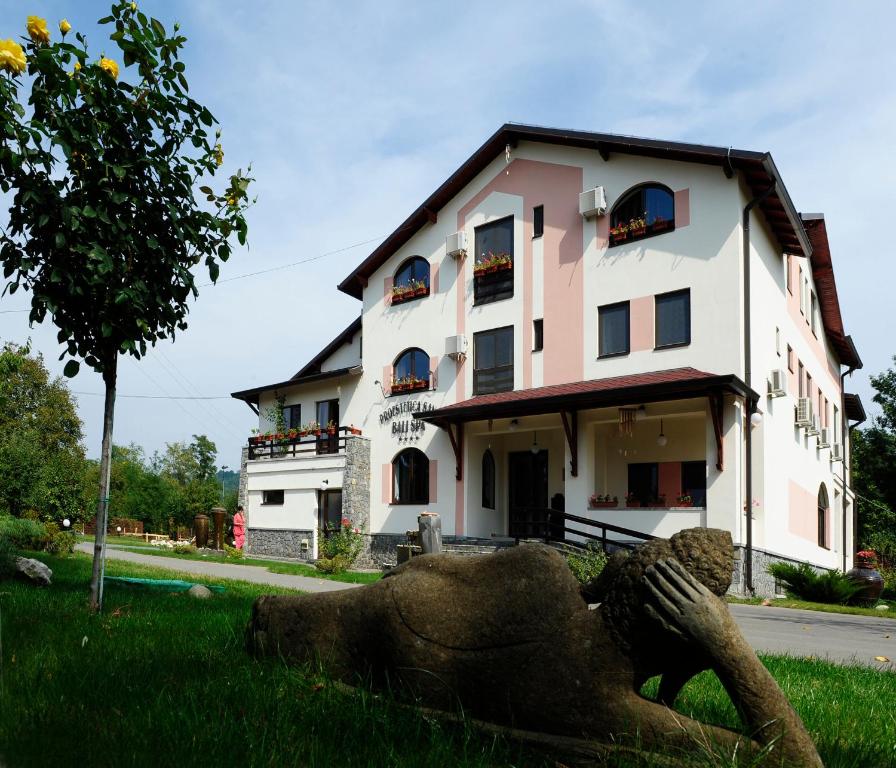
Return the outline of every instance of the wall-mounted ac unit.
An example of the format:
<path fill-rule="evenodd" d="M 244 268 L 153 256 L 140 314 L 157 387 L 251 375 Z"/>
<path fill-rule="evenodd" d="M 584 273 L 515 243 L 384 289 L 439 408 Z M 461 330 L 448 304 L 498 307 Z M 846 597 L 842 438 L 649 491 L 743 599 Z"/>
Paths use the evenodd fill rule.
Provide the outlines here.
<path fill-rule="evenodd" d="M 831 443 L 832 434 L 833 430 L 829 427 L 821 428 L 818 444 L 818 448 L 826 448 L 830 447 Z"/>
<path fill-rule="evenodd" d="M 768 395 L 771 397 L 781 397 L 786 395 L 786 382 L 787 384 L 786 372 L 782 369 L 772 369 L 768 386 Z"/>
<path fill-rule="evenodd" d="M 797 400 L 795 424 L 799 427 L 811 427 L 813 422 L 813 402 L 811 398 L 802 397 Z"/>
<path fill-rule="evenodd" d="M 843 447 L 841 443 L 831 443 L 830 462 L 836 462 L 843 461 Z"/>
<path fill-rule="evenodd" d="M 579 213 L 586 218 L 604 215 L 607 210 L 607 202 L 604 188 L 601 185 L 581 193 L 579 197 Z"/>
<path fill-rule="evenodd" d="M 445 354 L 453 359 L 457 360 L 466 355 L 467 343 L 466 337 L 462 335 L 448 336 L 445 341 Z"/>
<path fill-rule="evenodd" d="M 462 230 L 449 235 L 446 239 L 446 249 L 449 256 L 456 259 L 465 257 L 467 252 L 467 239 L 466 232 Z"/>
<path fill-rule="evenodd" d="M 811 436 L 820 435 L 820 427 L 819 420 L 817 415 L 813 415 L 811 423 L 807 428 L 806 435 Z"/>

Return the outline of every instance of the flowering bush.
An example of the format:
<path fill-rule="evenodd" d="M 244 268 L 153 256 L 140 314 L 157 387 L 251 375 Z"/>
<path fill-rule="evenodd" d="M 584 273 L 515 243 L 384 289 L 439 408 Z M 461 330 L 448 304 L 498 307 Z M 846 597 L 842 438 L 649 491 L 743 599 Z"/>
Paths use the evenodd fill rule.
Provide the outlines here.
<path fill-rule="evenodd" d="M 859 567 L 876 568 L 878 563 L 877 555 L 874 550 L 863 550 L 855 553 L 855 558 L 856 562 Z"/>
<path fill-rule="evenodd" d="M 318 530 L 318 554 L 319 558 L 315 565 L 319 570 L 329 573 L 337 573 L 347 570 L 355 561 L 363 546 L 363 536 L 358 528 L 353 526 L 350 520 L 343 518 L 339 527 L 335 530 L 328 528 Z"/>

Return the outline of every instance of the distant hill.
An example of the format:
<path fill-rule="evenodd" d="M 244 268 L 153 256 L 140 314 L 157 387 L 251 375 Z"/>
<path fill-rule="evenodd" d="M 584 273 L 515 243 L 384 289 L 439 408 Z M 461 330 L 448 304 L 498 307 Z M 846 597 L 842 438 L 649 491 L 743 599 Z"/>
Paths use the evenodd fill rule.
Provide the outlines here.
<path fill-rule="evenodd" d="M 238 471 L 228 470 L 223 472 L 219 471 L 216 474 L 216 479 L 220 485 L 223 481 L 225 493 L 237 491 L 239 487 L 239 480 L 240 476 Z"/>

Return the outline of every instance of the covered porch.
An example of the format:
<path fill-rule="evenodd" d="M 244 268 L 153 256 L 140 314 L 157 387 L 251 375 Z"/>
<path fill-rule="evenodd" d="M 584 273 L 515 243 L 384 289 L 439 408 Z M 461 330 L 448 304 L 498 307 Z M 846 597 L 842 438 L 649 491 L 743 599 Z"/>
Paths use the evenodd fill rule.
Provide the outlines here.
<path fill-rule="evenodd" d="M 752 394 L 735 375 L 719 376 L 688 368 L 478 396 L 459 404 L 416 415 L 444 429 L 455 453 L 457 489 L 455 528 L 459 535 L 480 538 L 545 538 L 584 541 L 575 531 L 595 531 L 575 518 L 654 536 L 667 536 L 689 527 L 720 527 L 733 531 L 739 520 L 739 463 L 743 398 Z M 618 531 L 610 537 L 625 539 Z"/>

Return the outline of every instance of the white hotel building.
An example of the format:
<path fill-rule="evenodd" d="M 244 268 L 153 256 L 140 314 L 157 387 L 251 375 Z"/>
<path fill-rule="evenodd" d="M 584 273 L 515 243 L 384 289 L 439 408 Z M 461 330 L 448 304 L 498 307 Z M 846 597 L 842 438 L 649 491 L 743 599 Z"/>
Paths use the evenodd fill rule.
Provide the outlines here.
<path fill-rule="evenodd" d="M 423 510 L 439 513 L 445 538 L 459 542 L 551 535 L 579 541 L 575 530 L 603 533 L 577 520 L 551 515 L 550 510 L 648 535 L 668 536 L 686 527 L 705 526 L 730 530 L 739 554 L 733 589 L 772 590 L 764 565 L 771 559 L 789 559 L 842 570 L 852 567 L 854 518 L 849 469 L 849 425 L 865 419 L 860 399 L 843 391 L 844 375 L 862 365 L 841 318 L 824 217 L 797 212 L 769 153 L 507 124 L 496 132 L 337 287 L 361 302 L 361 315 L 291 379 L 234 394 L 260 413 L 260 432 L 276 430 L 270 414 L 280 408 L 296 435 L 253 439 L 244 451 L 243 487 L 250 552 L 316 558 L 316 529 L 347 515 L 367 534 L 373 560 L 388 559 Z M 301 436 L 301 425 L 338 424 L 336 435 Z M 605 534 L 619 541 L 638 537 L 611 529 Z"/>

